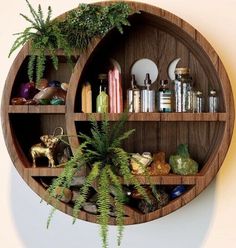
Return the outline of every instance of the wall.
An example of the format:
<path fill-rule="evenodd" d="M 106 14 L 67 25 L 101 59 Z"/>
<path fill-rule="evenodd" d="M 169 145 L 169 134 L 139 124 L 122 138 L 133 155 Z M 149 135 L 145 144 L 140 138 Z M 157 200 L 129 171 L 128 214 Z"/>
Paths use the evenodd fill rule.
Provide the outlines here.
<path fill-rule="evenodd" d="M 234 163 L 236 156 L 234 150 L 236 146 L 235 131 L 233 140 L 225 161 L 217 177 L 206 190 L 186 206 L 163 218 L 148 223 L 126 227 L 122 247 L 126 248 L 131 247 L 141 248 L 146 247 L 160 247 L 165 248 L 169 247 L 186 248 L 210 247 L 218 248 L 224 246 L 228 248 L 235 247 L 236 238 L 235 233 L 236 216 L 235 211 L 236 167 Z M 23 248 L 56 247 L 61 248 L 68 247 L 72 248 L 77 247 L 89 248 L 94 247 L 100 247 L 100 242 L 97 225 L 78 220 L 74 226 L 70 217 L 60 212 L 56 213 L 50 229 L 46 229 L 46 220 L 51 207 L 39 202 L 40 198 L 31 190 L 19 176 L 10 159 L 3 140 L 2 133 L 0 133 L 1 154 L 0 205 L 0 247 L 9 248 Z M 148 0 L 147 2 L 168 10 L 183 18 L 200 31 L 208 40 L 219 54 L 225 66 L 231 80 L 234 96 L 236 93 L 236 74 L 235 70 L 236 58 L 236 14 L 236 0 L 226 0 L 222 1 L 216 0 L 177 0 Z M 18 13 L 29 13 L 25 1 L 8 0 L 2 7 L 0 18 L 0 46 L 1 56 L 0 79 L 0 90 L 1 94 L 5 79 L 16 53 L 11 58 L 7 57 L 14 38 L 11 34 L 21 31 L 26 26 L 26 22 L 20 17 Z M 53 15 L 56 16 L 77 6 L 80 1 L 74 0 L 61 1 L 51 0 L 30 0 L 35 7 L 40 1 L 45 10 L 49 4 L 53 9 Z M 110 247 L 115 247 L 115 227 L 110 227 Z"/>

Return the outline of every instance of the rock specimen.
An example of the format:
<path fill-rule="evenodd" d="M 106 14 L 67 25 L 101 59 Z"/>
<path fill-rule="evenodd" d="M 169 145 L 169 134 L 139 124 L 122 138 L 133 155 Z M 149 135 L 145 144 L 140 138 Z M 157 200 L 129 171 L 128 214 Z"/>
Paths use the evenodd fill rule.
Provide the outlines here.
<path fill-rule="evenodd" d="M 165 175 L 169 174 L 171 168 L 169 164 L 165 162 L 165 153 L 163 152 L 158 152 L 153 155 L 153 162 L 152 162 L 150 167 L 149 168 L 149 174 L 152 175 Z"/>
<path fill-rule="evenodd" d="M 175 155 L 171 155 L 169 161 L 169 163 L 173 172 L 180 175 L 193 175 L 197 173 L 198 171 L 198 163 L 192 159 L 190 157 L 187 144 L 180 144 L 177 149 L 177 154 Z"/>

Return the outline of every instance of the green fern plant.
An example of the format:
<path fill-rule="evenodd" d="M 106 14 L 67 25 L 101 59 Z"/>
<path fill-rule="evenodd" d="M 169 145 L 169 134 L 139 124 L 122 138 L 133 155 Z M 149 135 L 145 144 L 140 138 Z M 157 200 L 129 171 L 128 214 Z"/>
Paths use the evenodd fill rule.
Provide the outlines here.
<path fill-rule="evenodd" d="M 64 20 L 51 20 L 52 9 L 49 5 L 47 15 L 45 18 L 40 4 L 39 3 L 37 11 L 32 7 L 28 0 L 26 0 L 28 6 L 32 17 L 30 18 L 23 14 L 19 14 L 31 25 L 22 32 L 14 34 L 18 36 L 10 50 L 9 56 L 17 49 L 28 41 L 30 42 L 31 55 L 28 64 L 28 76 L 30 81 L 34 81 L 34 75 L 36 78 L 36 83 L 39 82 L 43 75 L 45 68 L 46 58 L 46 54 L 49 55 L 56 70 L 58 69 L 58 59 L 56 52 L 58 48 L 62 49 L 67 57 L 69 63 L 72 64 L 72 60 L 71 58 L 74 53 L 74 49 L 81 51 L 87 48 L 88 45 L 92 38 L 104 36 L 108 31 L 115 27 L 122 33 L 123 31 L 122 25 L 129 25 L 128 18 L 132 11 L 130 7 L 126 3 L 118 2 L 105 7 L 97 5 L 80 4 L 78 8 L 69 12 Z"/>
<path fill-rule="evenodd" d="M 122 141 L 128 138 L 135 130 L 124 131 L 124 127 L 128 114 L 124 113 L 116 124 L 111 125 L 106 116 L 100 125 L 96 120 L 91 120 L 91 135 L 80 133 L 79 138 L 83 140 L 72 159 L 66 163 L 64 170 L 60 176 L 54 180 L 48 190 L 50 197 L 55 197 L 58 202 L 62 196 L 57 194 L 57 188 L 60 187 L 69 188 L 73 179 L 73 175 L 84 167 L 88 167 L 90 171 L 87 176 L 84 184 L 81 188 L 78 196 L 73 207 L 74 222 L 78 216 L 83 205 L 87 198 L 90 187 L 97 185 L 95 188 L 98 195 L 97 203 L 99 215 L 98 216 L 98 222 L 100 225 L 100 230 L 103 248 L 108 247 L 107 241 L 109 216 L 111 205 L 114 207 L 116 218 L 116 223 L 118 227 L 118 236 L 117 238 L 118 246 L 120 246 L 122 236 L 124 227 L 124 207 L 126 196 L 123 190 L 120 180 L 120 176 L 124 178 L 124 180 L 130 184 L 134 185 L 138 192 L 144 196 L 147 201 L 150 201 L 145 190 L 139 183 L 137 179 L 132 175 L 130 167 L 130 161 L 131 155 L 122 148 Z M 110 188 L 111 184 L 115 191 L 115 195 L 113 199 L 110 194 Z M 48 220 L 48 226 L 52 218 L 55 208 L 53 208 Z"/>
<path fill-rule="evenodd" d="M 43 76 L 46 60 L 46 54 L 49 54 L 55 69 L 58 69 L 58 58 L 56 55 L 56 49 L 60 48 L 64 50 L 65 54 L 69 60 L 72 54 L 72 50 L 67 41 L 65 37 L 62 33 L 60 29 L 58 23 L 60 23 L 56 20 L 51 21 L 52 8 L 49 5 L 47 15 L 45 19 L 40 3 L 36 12 L 28 0 L 26 0 L 28 6 L 30 10 L 32 17 L 30 18 L 23 14 L 19 14 L 31 25 L 22 32 L 14 34 L 18 36 L 10 50 L 9 56 L 18 48 L 23 45 L 28 41 L 30 41 L 30 49 L 31 54 L 28 65 L 28 76 L 30 81 L 34 81 L 34 69 L 36 66 L 36 82 L 38 82 Z"/>

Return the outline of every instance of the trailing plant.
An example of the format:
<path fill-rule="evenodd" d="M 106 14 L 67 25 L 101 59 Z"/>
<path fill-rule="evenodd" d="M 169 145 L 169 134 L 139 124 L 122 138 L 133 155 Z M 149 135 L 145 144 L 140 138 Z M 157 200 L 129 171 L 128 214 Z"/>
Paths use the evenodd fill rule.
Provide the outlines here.
<path fill-rule="evenodd" d="M 125 182 L 132 184 L 137 191 L 149 202 L 149 199 L 145 190 L 131 172 L 130 163 L 131 154 L 127 153 L 122 147 L 122 141 L 128 138 L 134 131 L 132 128 L 132 130 L 124 131 L 124 126 L 128 115 L 126 112 L 115 125 L 111 125 L 106 117 L 100 124 L 96 120 L 91 120 L 91 136 L 81 133 L 79 134 L 79 138 L 83 140 L 71 160 L 66 163 L 64 170 L 60 176 L 54 180 L 48 190 L 50 197 L 55 197 L 58 202 L 62 196 L 57 194 L 57 187 L 69 188 L 71 184 L 74 174 L 85 167 L 90 170 L 83 185 L 80 189 L 79 194 L 73 206 L 73 210 L 74 222 L 78 216 L 83 205 L 87 200 L 90 187 L 94 187 L 97 192 L 98 222 L 100 225 L 100 230 L 103 248 L 108 247 L 107 241 L 109 217 L 111 207 L 114 208 L 116 217 L 116 223 L 118 227 L 118 234 L 117 241 L 119 247 L 121 240 L 124 227 L 124 205 L 127 197 L 123 191 L 122 184 L 120 180 L 120 176 L 124 178 Z M 115 191 L 114 198 L 110 195 L 110 191 L 111 185 Z M 53 208 L 48 220 L 48 226 L 52 218 L 52 214 L 55 210 Z"/>
<path fill-rule="evenodd" d="M 74 49 L 78 49 L 80 52 L 87 48 L 88 45 L 92 38 L 104 36 L 108 31 L 115 27 L 122 33 L 123 31 L 122 25 L 130 25 L 127 19 L 133 10 L 125 3 L 121 2 L 114 3 L 108 6 L 101 6 L 93 4 L 89 5 L 85 4 L 80 4 L 78 8 L 69 12 L 64 20 L 51 20 L 52 9 L 49 5 L 46 18 L 45 18 L 40 4 L 39 3 L 37 11 L 32 7 L 28 0 L 26 1 L 32 16 L 31 18 L 23 14 L 19 14 L 31 25 L 22 32 L 14 34 L 18 36 L 10 50 L 9 56 L 18 48 L 23 45 L 28 41 L 30 41 L 30 49 L 31 55 L 28 64 L 28 77 L 31 82 L 34 78 L 34 74 L 36 74 L 36 83 L 43 77 L 46 60 L 46 53 L 50 56 L 54 67 L 57 71 L 58 67 L 58 58 L 56 53 L 59 48 L 63 50 L 69 61 L 71 63 L 71 57 L 73 54 Z M 35 66 L 36 68 L 36 73 L 35 72 Z"/>
<path fill-rule="evenodd" d="M 71 47 L 78 49 L 79 51 L 83 51 L 88 45 L 92 38 L 97 37 L 101 37 L 105 35 L 110 30 L 115 27 L 119 30 L 120 33 L 123 33 L 123 25 L 130 25 L 130 24 L 127 18 L 132 13 L 132 9 L 126 3 L 122 2 L 118 2 L 112 4 L 108 6 L 103 6 L 92 4 L 80 4 L 78 8 L 69 12 L 65 20 L 60 23 L 60 27 Z"/>
<path fill-rule="evenodd" d="M 52 8 L 49 5 L 47 15 L 45 18 L 40 4 L 39 3 L 37 11 L 32 7 L 28 0 L 26 0 L 28 6 L 30 10 L 32 17 L 30 18 L 23 14 L 19 14 L 31 25 L 22 32 L 14 34 L 18 36 L 10 50 L 9 56 L 19 47 L 23 45 L 28 41 L 30 41 L 30 51 L 31 55 L 28 64 L 28 76 L 30 81 L 34 81 L 34 69 L 36 66 L 36 83 L 43 77 L 43 73 L 45 68 L 46 58 L 47 53 L 51 58 L 54 68 L 58 70 L 58 58 L 56 54 L 56 49 L 60 48 L 64 50 L 66 56 L 70 59 L 72 52 L 72 50 L 67 41 L 65 36 L 62 33 L 59 27 L 59 22 L 56 20 L 51 21 Z"/>

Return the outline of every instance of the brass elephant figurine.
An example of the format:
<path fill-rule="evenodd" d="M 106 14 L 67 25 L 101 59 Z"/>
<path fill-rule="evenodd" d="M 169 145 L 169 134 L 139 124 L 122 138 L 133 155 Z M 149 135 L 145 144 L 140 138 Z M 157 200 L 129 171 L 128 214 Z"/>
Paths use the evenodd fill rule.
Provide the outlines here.
<path fill-rule="evenodd" d="M 56 146 L 59 142 L 60 140 L 58 137 L 50 135 L 44 135 L 40 137 L 41 143 L 36 144 L 31 147 L 30 151 L 33 161 L 33 166 L 35 169 L 36 165 L 36 158 L 39 157 L 47 157 L 48 159 L 48 167 L 55 167 L 54 155 L 54 151 Z"/>

